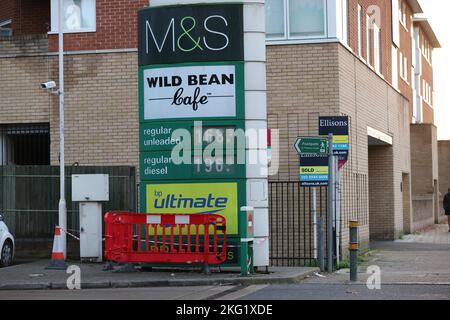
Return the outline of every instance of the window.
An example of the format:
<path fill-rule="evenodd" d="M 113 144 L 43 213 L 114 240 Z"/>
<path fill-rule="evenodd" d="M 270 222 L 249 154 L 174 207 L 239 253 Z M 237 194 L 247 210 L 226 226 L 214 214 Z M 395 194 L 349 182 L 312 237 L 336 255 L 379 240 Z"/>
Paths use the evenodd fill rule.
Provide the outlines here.
<path fill-rule="evenodd" d="M 363 26 L 363 20 L 362 9 L 361 5 L 358 4 L 358 53 L 361 58 L 363 54 L 363 47 L 362 49 L 363 43 L 363 34 L 362 30 Z"/>
<path fill-rule="evenodd" d="M 344 44 L 348 45 L 349 40 L 348 35 L 348 0 L 343 0 L 342 2 L 342 6 L 341 10 L 342 14 L 342 40 Z"/>
<path fill-rule="evenodd" d="M 63 15 L 62 20 L 64 32 L 94 32 L 96 28 L 96 5 L 95 0 L 63 0 Z M 58 18 L 59 14 L 58 9 L 59 9 L 58 0 L 51 0 L 51 28 L 52 32 L 58 32 Z"/>
<path fill-rule="evenodd" d="M 10 19 L 6 20 L 0 20 L 0 36 L 4 36 L 9 37 L 7 36 L 12 36 L 12 30 L 11 26 L 12 20 Z"/>
<path fill-rule="evenodd" d="M 409 83 L 408 80 L 408 59 L 401 51 L 400 54 L 400 76 L 405 82 Z"/>
<path fill-rule="evenodd" d="M 381 73 L 381 29 L 375 24 L 373 24 L 374 36 L 374 64 L 375 70 L 379 73 Z"/>
<path fill-rule="evenodd" d="M 423 100 L 430 106 L 432 106 L 432 89 L 428 82 L 424 80 L 422 80 L 422 92 Z"/>
<path fill-rule="evenodd" d="M 267 0 L 265 5 L 266 15 L 266 33 L 268 38 L 285 38 L 285 22 L 284 15 L 285 11 L 284 0 Z"/>
<path fill-rule="evenodd" d="M 426 60 L 431 64 L 431 47 L 429 43 L 425 38 L 426 37 L 422 37 L 423 40 L 422 45 L 422 53 Z"/>
<path fill-rule="evenodd" d="M 49 124 L 15 124 L 13 125 L 0 125 L 0 165 L 50 165 L 50 143 Z"/>
<path fill-rule="evenodd" d="M 372 27 L 372 24 L 371 19 L 369 15 L 366 15 L 366 42 L 367 58 L 367 62 L 370 66 L 371 62 L 371 53 L 372 49 L 371 42 L 371 33 L 370 31 Z"/>
<path fill-rule="evenodd" d="M 326 34 L 326 9 L 325 0 L 266 0 L 266 31 L 268 39 L 292 39 L 313 38 L 324 37 Z"/>
<path fill-rule="evenodd" d="M 407 8 L 406 3 L 404 1 L 400 0 L 401 1 L 401 5 L 398 7 L 400 8 L 399 17 L 401 23 L 406 29 L 407 21 L 407 14 L 406 16 Z"/>

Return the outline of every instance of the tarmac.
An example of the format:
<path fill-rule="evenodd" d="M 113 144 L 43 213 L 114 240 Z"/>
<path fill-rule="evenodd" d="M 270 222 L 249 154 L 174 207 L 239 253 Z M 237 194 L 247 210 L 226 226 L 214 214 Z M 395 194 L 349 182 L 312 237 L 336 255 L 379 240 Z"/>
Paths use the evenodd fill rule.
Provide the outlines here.
<path fill-rule="evenodd" d="M 68 261 L 67 266 L 74 265 L 80 267 L 81 283 L 81 289 L 122 288 L 153 287 L 188 286 L 202 286 L 221 285 L 225 286 L 236 285 L 273 284 L 288 284 L 297 283 L 319 271 L 319 268 L 301 267 L 269 267 L 269 273 L 257 273 L 246 276 L 240 276 L 239 269 L 225 269 L 211 268 L 211 274 L 204 274 L 198 269 L 164 269 L 154 268 L 150 271 L 141 271 L 138 267 L 135 272 L 127 273 L 109 271 L 103 271 L 105 264 L 99 263 L 81 263 L 77 261 Z M 51 263 L 48 259 L 33 262 L 20 264 L 0 269 L 0 290 L 26 290 L 67 289 L 67 280 L 72 275 L 63 270 L 49 270 L 45 268 Z"/>

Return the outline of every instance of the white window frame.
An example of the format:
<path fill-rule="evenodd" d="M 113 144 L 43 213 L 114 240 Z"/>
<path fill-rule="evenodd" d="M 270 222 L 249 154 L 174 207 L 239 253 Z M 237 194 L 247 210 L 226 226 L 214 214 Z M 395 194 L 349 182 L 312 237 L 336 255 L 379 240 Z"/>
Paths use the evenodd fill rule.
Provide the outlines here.
<path fill-rule="evenodd" d="M 323 39 L 326 39 L 328 36 L 328 11 L 327 0 L 323 0 L 324 10 L 324 34 L 319 36 L 315 35 L 311 36 L 290 36 L 290 28 L 289 24 L 290 20 L 289 11 L 289 0 L 282 0 L 284 7 L 284 37 L 269 37 L 268 38 L 266 34 L 266 41 L 269 42 L 275 41 L 298 40 Z"/>
<path fill-rule="evenodd" d="M 51 0 L 51 6 L 50 10 L 51 16 L 51 21 L 50 25 L 51 29 L 48 33 L 49 34 L 58 34 L 58 30 L 59 4 L 59 0 Z M 97 22 L 96 0 L 90 0 L 94 2 L 94 27 L 92 28 L 85 28 L 77 30 L 63 30 L 64 34 L 77 33 L 83 33 L 96 32 Z"/>
<path fill-rule="evenodd" d="M 368 65 L 371 66 L 371 54 L 372 48 L 370 36 L 370 32 L 371 26 L 370 28 L 371 23 L 371 19 L 369 15 L 366 15 L 366 60 Z"/>
<path fill-rule="evenodd" d="M 407 17 L 406 12 L 407 8 L 406 3 L 402 0 L 400 0 L 401 4 L 400 2 L 399 11 L 400 9 L 399 16 L 399 20 L 401 24 L 405 29 L 406 30 L 408 30 L 406 25 L 407 23 Z"/>
<path fill-rule="evenodd" d="M 408 65 L 408 60 L 407 56 L 403 55 L 403 53 L 401 52 L 399 53 L 400 67 L 400 78 L 408 84 L 409 84 L 408 77 L 409 70 Z"/>
<path fill-rule="evenodd" d="M 431 48 L 428 40 L 424 37 L 422 37 L 423 41 L 422 45 L 423 47 L 422 54 L 427 62 L 431 65 Z"/>
<path fill-rule="evenodd" d="M 358 5 L 358 47 L 358 51 L 359 57 L 362 57 L 363 55 L 363 29 L 362 31 L 363 25 L 362 21 L 363 17 L 362 12 L 362 7 L 359 3 Z"/>
<path fill-rule="evenodd" d="M 373 28 L 374 46 L 374 65 L 375 71 L 381 74 L 381 29 L 375 24 L 373 24 Z"/>
<path fill-rule="evenodd" d="M 0 23 L 0 29 L 1 29 L 5 30 L 9 32 L 9 35 L 7 36 L 12 36 L 12 28 L 10 27 L 6 28 L 3 26 L 11 25 L 12 23 L 12 19 L 7 19 L 9 20 L 5 20 L 1 22 Z"/>

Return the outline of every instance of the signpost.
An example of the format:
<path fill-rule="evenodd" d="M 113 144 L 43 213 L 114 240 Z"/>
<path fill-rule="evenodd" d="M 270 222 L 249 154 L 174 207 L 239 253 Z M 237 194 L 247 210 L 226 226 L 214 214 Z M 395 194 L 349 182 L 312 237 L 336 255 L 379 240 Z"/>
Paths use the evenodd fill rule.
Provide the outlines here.
<path fill-rule="evenodd" d="M 335 208 L 335 215 L 336 251 L 337 262 L 339 263 L 340 237 L 340 198 L 341 194 L 336 192 L 338 186 L 340 186 L 340 175 L 339 170 L 347 163 L 349 152 L 349 116 L 328 116 L 326 117 L 319 117 L 319 135 L 326 135 L 331 136 L 332 143 L 333 157 L 336 156 L 338 160 L 338 168 L 336 169 L 331 167 L 332 163 L 334 167 L 335 160 L 330 158 L 330 177 L 333 176 L 333 181 L 330 180 L 329 198 L 332 197 L 332 202 L 336 197 L 335 205 L 329 206 L 333 211 L 329 211 L 333 213 Z M 330 217 L 334 215 L 331 213 Z"/>
<path fill-rule="evenodd" d="M 327 138 L 317 137 L 298 137 L 294 145 L 295 150 L 300 154 L 300 160 L 299 175 L 301 186 L 309 187 L 322 186 L 328 186 L 328 160 L 329 144 Z"/>

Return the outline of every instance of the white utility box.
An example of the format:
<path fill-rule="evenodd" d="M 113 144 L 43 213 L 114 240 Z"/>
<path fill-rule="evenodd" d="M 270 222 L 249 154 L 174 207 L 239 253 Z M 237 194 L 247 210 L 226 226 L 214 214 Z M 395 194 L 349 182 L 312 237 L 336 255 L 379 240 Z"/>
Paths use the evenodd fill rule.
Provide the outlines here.
<path fill-rule="evenodd" d="M 89 202 L 93 201 L 97 202 L 104 201 L 109 201 L 109 175 L 105 174 L 84 174 L 82 175 L 72 175 L 72 201 L 79 202 Z"/>
<path fill-rule="evenodd" d="M 102 226 L 103 215 L 101 201 L 109 201 L 109 175 L 101 174 L 87 174 L 85 175 L 72 175 L 72 201 L 79 202 L 80 244 L 80 259 L 101 262 L 103 253 L 102 244 L 103 235 Z"/>

